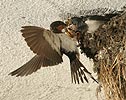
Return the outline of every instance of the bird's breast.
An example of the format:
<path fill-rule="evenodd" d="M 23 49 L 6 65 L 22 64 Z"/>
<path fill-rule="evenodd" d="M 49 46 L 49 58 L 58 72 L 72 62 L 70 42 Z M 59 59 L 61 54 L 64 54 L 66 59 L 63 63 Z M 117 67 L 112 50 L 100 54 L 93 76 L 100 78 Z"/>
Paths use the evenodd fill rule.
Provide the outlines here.
<path fill-rule="evenodd" d="M 60 55 L 60 40 L 58 36 L 53 33 L 50 33 L 50 31 L 45 30 L 43 35 L 46 41 L 48 41 L 48 42 L 53 49 L 57 51 L 55 52 L 58 52 Z"/>
<path fill-rule="evenodd" d="M 77 45 L 78 44 L 65 34 L 58 34 L 59 37 L 61 41 L 61 48 L 65 49 L 67 53 L 68 52 L 78 52 Z"/>
<path fill-rule="evenodd" d="M 104 23 L 104 21 L 91 20 L 87 19 L 89 20 L 86 20 L 85 22 L 88 26 L 88 31 L 89 33 L 93 33 L 98 29 L 100 25 Z"/>

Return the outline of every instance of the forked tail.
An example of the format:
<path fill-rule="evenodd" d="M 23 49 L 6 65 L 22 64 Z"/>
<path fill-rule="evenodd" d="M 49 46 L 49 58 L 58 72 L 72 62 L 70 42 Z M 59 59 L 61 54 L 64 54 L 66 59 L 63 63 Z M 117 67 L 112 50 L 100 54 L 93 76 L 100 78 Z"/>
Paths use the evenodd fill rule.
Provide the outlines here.
<path fill-rule="evenodd" d="M 70 66 L 71 64 L 71 74 L 72 82 L 72 84 L 74 80 L 74 82 L 79 84 L 81 80 L 82 83 L 84 83 L 84 78 L 87 83 L 89 82 L 85 74 L 86 71 L 87 75 L 88 73 L 90 77 L 97 83 L 99 82 L 91 75 L 91 74 L 84 66 L 79 60 L 79 59 L 76 58 L 75 60 L 71 61 Z"/>

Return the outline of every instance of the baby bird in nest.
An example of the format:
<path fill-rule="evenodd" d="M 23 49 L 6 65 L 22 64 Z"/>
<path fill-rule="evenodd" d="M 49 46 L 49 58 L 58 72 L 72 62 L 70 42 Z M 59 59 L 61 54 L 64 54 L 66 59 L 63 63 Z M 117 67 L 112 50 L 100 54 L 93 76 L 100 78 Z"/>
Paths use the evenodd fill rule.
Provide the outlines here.
<path fill-rule="evenodd" d="M 112 14 L 98 15 L 89 15 L 78 17 L 73 17 L 69 19 L 68 19 L 67 23 L 68 25 L 68 29 L 74 31 L 74 34 L 72 34 L 72 38 L 76 36 L 76 40 L 78 41 L 80 48 L 83 54 L 84 53 L 85 53 L 87 57 L 94 59 L 96 54 L 97 54 L 97 51 L 96 51 L 90 47 L 89 46 L 85 46 L 83 43 L 83 38 L 84 40 L 83 36 L 84 38 L 85 33 L 89 33 L 91 34 L 91 38 L 90 39 L 94 38 L 93 37 L 93 33 L 95 33 L 95 32 L 99 27 L 101 25 L 106 23 L 113 17 L 117 15 L 119 15 L 119 13 L 114 13 L 116 14 Z"/>

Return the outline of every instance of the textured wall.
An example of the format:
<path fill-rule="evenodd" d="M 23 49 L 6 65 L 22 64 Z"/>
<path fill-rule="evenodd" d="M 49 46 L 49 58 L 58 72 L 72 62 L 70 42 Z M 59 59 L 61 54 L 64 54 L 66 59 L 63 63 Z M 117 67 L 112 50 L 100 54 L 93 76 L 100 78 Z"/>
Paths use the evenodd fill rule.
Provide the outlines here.
<path fill-rule="evenodd" d="M 89 84 L 85 83 L 86 84 L 79 84 L 79 85 L 71 83 L 70 71 L 69 62 L 68 58 L 64 56 L 64 60 L 63 64 L 52 67 L 42 68 L 35 73 L 29 76 L 25 77 L 17 77 L 19 78 L 8 76 L 9 72 L 14 70 L 22 65 L 27 61 L 34 55 L 27 45 L 26 44 L 22 37 L 20 32 L 21 26 L 26 25 L 35 25 L 47 28 L 49 28 L 49 24 L 53 21 L 57 20 L 61 20 L 61 16 L 62 14 L 67 12 L 71 13 L 75 13 L 79 11 L 81 9 L 91 9 L 101 7 L 105 7 L 119 10 L 124 5 L 125 1 L 126 0 L 63 0 L 9 0 L 0 0 L 0 100 L 96 100 L 96 95 L 95 97 L 96 92 L 95 90 L 97 86 L 98 85 L 94 83 L 93 84 L 92 79 Z M 81 56 L 83 64 L 92 72 L 92 65 L 93 67 L 92 61 L 91 61 L 84 56 L 83 55 Z"/>

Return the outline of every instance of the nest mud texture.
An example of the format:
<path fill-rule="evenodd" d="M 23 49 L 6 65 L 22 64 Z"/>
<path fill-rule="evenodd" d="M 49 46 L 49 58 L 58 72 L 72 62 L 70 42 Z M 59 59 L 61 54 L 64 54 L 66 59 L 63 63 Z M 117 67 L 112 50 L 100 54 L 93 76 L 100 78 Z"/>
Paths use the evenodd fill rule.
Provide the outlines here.
<path fill-rule="evenodd" d="M 104 91 L 106 98 L 106 100 L 126 100 L 126 12 L 124 11 L 123 13 L 117 16 L 113 17 L 110 21 L 105 24 L 101 25 L 97 31 L 93 34 L 89 33 L 84 33 L 83 36 L 81 43 L 83 44 L 83 48 L 87 48 L 90 49 L 90 50 L 94 56 L 93 61 L 94 59 L 94 64 L 95 68 L 94 69 L 98 74 L 98 78 Z"/>
<path fill-rule="evenodd" d="M 75 13 L 74 14 L 75 11 L 72 12 L 74 13 L 68 13 L 66 12 L 59 15 L 60 16 L 62 20 L 66 20 L 68 18 L 74 17 L 78 17 L 88 15 L 100 15 L 111 14 L 109 13 L 114 14 L 119 12 L 121 12 L 113 9 L 107 8 L 95 8 L 97 9 L 85 10 L 81 10 Z M 121 8 L 123 10 L 125 6 Z"/>

